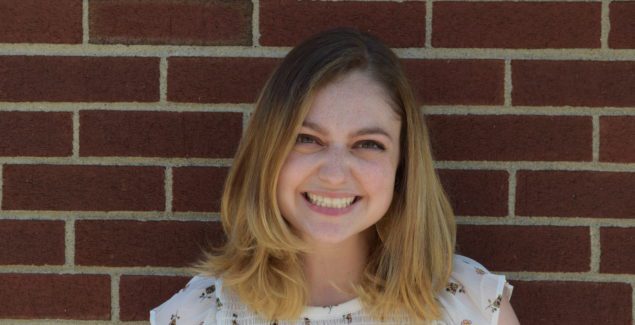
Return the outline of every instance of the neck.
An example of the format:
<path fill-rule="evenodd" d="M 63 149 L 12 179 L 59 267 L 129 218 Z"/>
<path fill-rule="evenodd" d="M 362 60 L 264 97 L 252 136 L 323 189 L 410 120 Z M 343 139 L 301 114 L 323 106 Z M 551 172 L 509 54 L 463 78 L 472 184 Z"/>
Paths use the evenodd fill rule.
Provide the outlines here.
<path fill-rule="evenodd" d="M 354 236 L 347 240 L 336 244 L 310 243 L 311 251 L 303 256 L 303 267 L 309 290 L 309 306 L 330 306 L 339 304 L 355 298 L 354 285 L 358 283 L 362 276 L 368 260 L 370 245 L 375 232 L 372 227 L 358 236 Z"/>

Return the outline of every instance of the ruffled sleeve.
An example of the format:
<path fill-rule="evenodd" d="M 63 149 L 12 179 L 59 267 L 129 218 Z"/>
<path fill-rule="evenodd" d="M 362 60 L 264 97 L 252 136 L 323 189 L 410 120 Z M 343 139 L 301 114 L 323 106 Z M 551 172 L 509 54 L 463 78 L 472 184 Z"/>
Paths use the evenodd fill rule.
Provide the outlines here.
<path fill-rule="evenodd" d="M 150 324 L 155 325 L 188 324 L 215 324 L 215 314 L 217 309 L 216 282 L 214 278 L 208 277 L 196 276 L 190 280 L 186 286 L 164 303 L 150 311 Z"/>
<path fill-rule="evenodd" d="M 453 269 L 445 290 L 437 297 L 445 311 L 444 320 L 447 324 L 468 325 L 494 325 L 498 324 L 499 311 L 502 300 L 510 298 L 513 287 L 507 283 L 504 275 L 497 275 L 491 273 L 479 263 L 467 257 L 455 255 Z"/>

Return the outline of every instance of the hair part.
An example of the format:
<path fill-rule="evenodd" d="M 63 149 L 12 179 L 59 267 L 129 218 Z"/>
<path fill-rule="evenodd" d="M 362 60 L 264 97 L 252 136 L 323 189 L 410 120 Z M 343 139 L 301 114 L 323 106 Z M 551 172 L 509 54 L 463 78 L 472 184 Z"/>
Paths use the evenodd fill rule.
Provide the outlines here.
<path fill-rule="evenodd" d="M 376 226 L 381 239 L 371 250 L 371 255 L 363 277 L 355 287 L 364 306 L 376 319 L 389 319 L 395 310 L 403 310 L 415 319 L 428 320 L 441 318 L 441 308 L 434 297 L 444 287 L 451 272 L 455 241 L 454 215 L 434 169 L 427 131 L 412 90 L 394 53 L 373 36 L 350 29 L 335 29 L 314 36 L 290 51 L 267 82 L 259 97 L 254 111 L 239 147 L 226 182 L 221 204 L 221 220 L 227 239 L 223 247 L 207 254 L 204 261 L 197 265 L 197 271 L 222 278 L 225 287 L 236 293 L 245 304 L 265 318 L 273 320 L 297 319 L 308 301 L 308 290 L 302 269 L 301 254 L 308 251 L 307 246 L 293 231 L 281 214 L 276 199 L 278 175 L 309 109 L 315 93 L 327 84 L 353 71 L 365 72 L 384 89 L 402 123 L 400 139 L 400 160 L 395 179 L 395 194 L 388 210 Z"/>

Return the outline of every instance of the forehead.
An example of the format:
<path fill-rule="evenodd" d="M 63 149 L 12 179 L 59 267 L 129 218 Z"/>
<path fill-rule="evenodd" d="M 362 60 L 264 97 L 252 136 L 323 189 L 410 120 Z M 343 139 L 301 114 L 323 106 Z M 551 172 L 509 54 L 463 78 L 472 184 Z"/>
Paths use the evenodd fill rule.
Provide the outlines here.
<path fill-rule="evenodd" d="M 401 122 L 399 116 L 395 111 L 385 89 L 364 72 L 354 71 L 341 77 L 319 89 L 315 94 L 305 121 L 327 127 L 347 127 L 349 128 L 374 126 L 397 127 L 397 133 Z"/>

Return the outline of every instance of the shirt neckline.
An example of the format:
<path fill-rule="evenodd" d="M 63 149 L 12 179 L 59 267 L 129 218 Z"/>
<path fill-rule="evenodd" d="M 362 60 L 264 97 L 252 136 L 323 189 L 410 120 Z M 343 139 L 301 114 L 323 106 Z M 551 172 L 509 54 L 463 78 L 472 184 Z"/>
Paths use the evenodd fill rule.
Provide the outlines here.
<path fill-rule="evenodd" d="M 361 302 L 358 297 L 350 300 L 343 303 L 331 306 L 306 306 L 302 313 L 301 318 L 307 318 L 311 320 L 323 320 L 338 319 L 344 317 L 348 314 L 358 313 L 362 308 Z"/>

